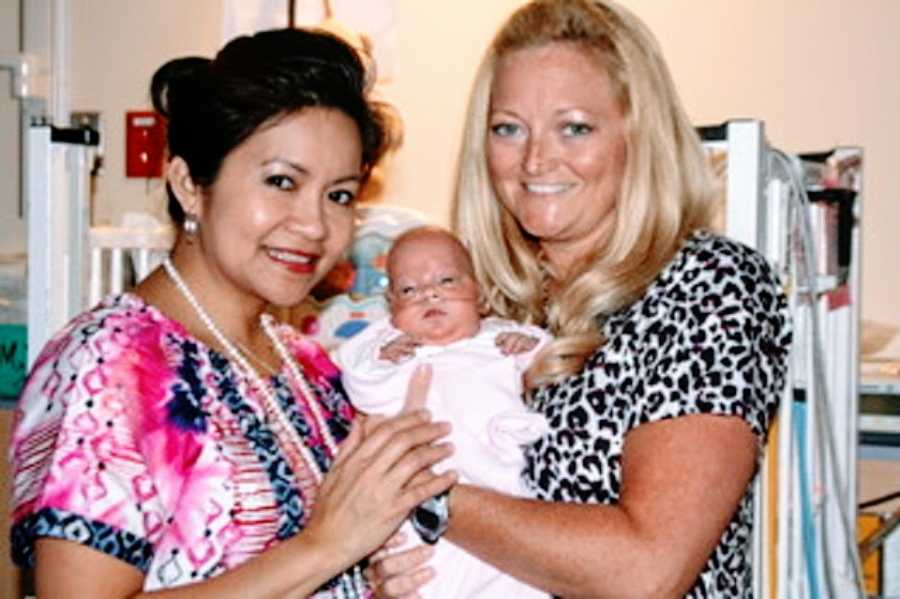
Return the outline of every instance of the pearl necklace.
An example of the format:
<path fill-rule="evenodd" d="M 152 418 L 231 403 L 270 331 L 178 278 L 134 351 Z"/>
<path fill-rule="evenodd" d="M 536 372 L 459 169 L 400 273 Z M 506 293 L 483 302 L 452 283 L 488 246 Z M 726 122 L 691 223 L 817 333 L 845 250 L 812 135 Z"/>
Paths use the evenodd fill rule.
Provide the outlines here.
<path fill-rule="evenodd" d="M 232 359 L 238 373 L 256 388 L 262 397 L 265 412 L 274 417 L 281 430 L 289 437 L 294 449 L 298 451 L 317 483 L 322 483 L 323 473 L 309 448 L 281 408 L 271 388 L 260 376 L 237 346 L 228 339 L 195 296 L 168 257 L 163 263 L 164 268 L 176 287 L 192 307 L 200 320 Z M 273 345 L 301 392 L 301 398 L 311 413 L 326 445 L 332 456 L 337 456 L 337 446 L 313 393 L 294 358 L 286 348 L 274 330 L 271 315 L 263 314 L 259 318 L 263 330 Z"/>
<path fill-rule="evenodd" d="M 179 291 L 194 310 L 201 321 L 233 360 L 234 369 L 259 391 L 263 399 L 265 413 L 274 415 L 280 428 L 289 436 L 294 449 L 298 451 L 317 483 L 321 484 L 324 474 L 308 447 L 281 408 L 271 388 L 260 376 L 237 346 L 228 339 L 212 319 L 178 272 L 168 256 L 163 263 L 164 269 Z M 260 317 L 261 326 L 300 389 L 302 399 L 312 414 L 327 447 L 333 457 L 337 456 L 337 446 L 313 393 L 295 358 L 287 349 L 274 330 L 273 317 L 264 313 Z M 344 572 L 335 588 L 331 590 L 332 595 L 339 598 L 355 599 L 365 597 L 366 584 L 358 564 L 352 567 L 352 574 Z"/>

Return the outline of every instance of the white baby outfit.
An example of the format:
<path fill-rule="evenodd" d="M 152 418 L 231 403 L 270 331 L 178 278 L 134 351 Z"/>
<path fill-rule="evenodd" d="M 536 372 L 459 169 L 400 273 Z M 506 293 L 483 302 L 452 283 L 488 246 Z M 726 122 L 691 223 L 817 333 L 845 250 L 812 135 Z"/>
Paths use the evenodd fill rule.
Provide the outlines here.
<path fill-rule="evenodd" d="M 380 349 L 402 334 L 385 318 L 375 322 L 335 350 L 335 358 L 342 371 L 343 384 L 353 405 L 364 413 L 394 415 L 402 408 L 411 374 L 419 364 L 431 364 L 432 379 L 426 405 L 434 421 L 449 421 L 453 428 L 448 440 L 454 444 L 454 454 L 439 465 L 439 470 L 456 469 L 462 482 L 482 486 L 516 496 L 527 496 L 519 477 L 525 462 L 521 447 L 538 439 L 548 430 L 544 417 L 527 409 L 522 400 L 522 375 L 534 356 L 550 337 L 541 329 L 498 318 L 483 318 L 480 330 L 475 336 L 443 346 L 423 346 L 416 349 L 414 356 L 398 364 L 378 358 Z M 547 594 L 509 576 L 445 540 L 440 540 L 430 563 L 437 576 L 419 591 L 425 599 L 462 598 L 546 598 Z M 497 334 L 513 331 L 539 338 L 539 346 L 526 353 L 505 356 L 496 344 Z M 409 539 L 420 542 L 410 524 L 404 524 Z"/>

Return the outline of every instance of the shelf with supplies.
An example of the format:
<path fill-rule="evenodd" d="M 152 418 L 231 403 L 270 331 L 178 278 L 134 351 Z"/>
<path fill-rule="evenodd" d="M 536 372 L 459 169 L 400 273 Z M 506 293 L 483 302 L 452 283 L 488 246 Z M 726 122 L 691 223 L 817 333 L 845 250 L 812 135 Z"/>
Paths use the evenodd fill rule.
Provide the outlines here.
<path fill-rule="evenodd" d="M 863 560 L 866 577 L 882 597 L 900 597 L 900 475 L 900 374 L 884 374 L 884 369 L 870 368 L 870 364 L 862 363 L 859 385 L 859 448 L 858 457 L 859 479 L 859 495 L 858 532 L 860 544 L 860 555 Z"/>
<path fill-rule="evenodd" d="M 900 461 L 900 376 L 882 375 L 884 376 L 862 375 L 859 386 L 859 413 L 860 459 L 890 459 Z"/>

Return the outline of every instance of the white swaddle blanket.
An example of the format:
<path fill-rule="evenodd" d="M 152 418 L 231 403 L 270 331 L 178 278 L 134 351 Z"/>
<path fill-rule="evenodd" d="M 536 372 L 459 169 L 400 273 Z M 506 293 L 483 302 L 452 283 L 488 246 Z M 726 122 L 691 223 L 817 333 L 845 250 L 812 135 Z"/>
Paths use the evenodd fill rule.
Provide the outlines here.
<path fill-rule="evenodd" d="M 351 401 L 358 410 L 371 414 L 394 415 L 401 409 L 411 375 L 419 364 L 431 364 L 432 378 L 426 405 L 435 421 L 449 421 L 453 428 L 448 440 L 454 444 L 454 454 L 439 465 L 438 469 L 456 469 L 462 482 L 486 487 L 517 496 L 527 495 L 519 477 L 525 464 L 521 446 L 534 442 L 546 432 L 547 426 L 543 416 L 529 410 L 522 401 L 522 375 L 533 358 L 550 337 L 541 329 L 496 318 L 483 319 L 480 331 L 473 337 L 442 346 L 424 346 L 417 349 L 414 357 L 397 364 L 378 358 L 380 348 L 402 334 L 385 318 L 374 323 L 339 347 L 333 355 L 343 372 L 342 379 Z M 420 592 L 426 599 L 470 597 L 547 597 L 545 593 L 518 581 L 442 539 L 430 563 L 438 573 Z M 496 335 L 507 331 L 514 331 L 539 338 L 538 346 L 527 353 L 505 356 L 495 344 Z M 418 536 L 406 525 L 409 538 L 418 542 Z"/>

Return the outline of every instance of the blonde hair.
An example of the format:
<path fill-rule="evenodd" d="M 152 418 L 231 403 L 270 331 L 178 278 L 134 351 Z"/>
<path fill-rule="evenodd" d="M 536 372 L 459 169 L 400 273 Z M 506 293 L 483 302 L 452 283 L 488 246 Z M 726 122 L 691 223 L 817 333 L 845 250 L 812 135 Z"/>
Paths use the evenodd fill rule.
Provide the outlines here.
<path fill-rule="evenodd" d="M 588 357 L 604 342 L 598 325 L 611 313 L 631 304 L 641 296 L 691 232 L 708 224 L 713 188 L 705 153 L 680 101 L 654 36 L 633 14 L 612 2 L 593 0 L 535 0 L 516 11 L 499 30 L 480 65 L 469 102 L 457 180 L 453 227 L 471 252 L 477 276 L 493 311 L 501 316 L 548 327 L 556 338 L 530 368 L 528 379 L 532 385 L 544 384 L 578 372 Z M 596 62 L 610 79 L 626 121 L 626 167 L 616 204 L 611 236 L 563 286 L 563 291 L 550 297 L 544 291 L 546 275 L 537 240 L 527 235 L 499 200 L 491 184 L 485 154 L 492 83 L 498 60 L 508 53 L 555 43 L 575 44 Z"/>

